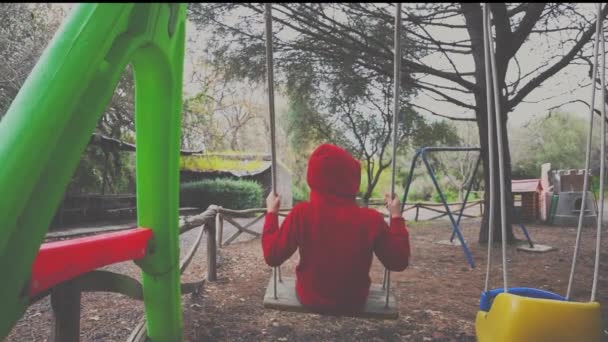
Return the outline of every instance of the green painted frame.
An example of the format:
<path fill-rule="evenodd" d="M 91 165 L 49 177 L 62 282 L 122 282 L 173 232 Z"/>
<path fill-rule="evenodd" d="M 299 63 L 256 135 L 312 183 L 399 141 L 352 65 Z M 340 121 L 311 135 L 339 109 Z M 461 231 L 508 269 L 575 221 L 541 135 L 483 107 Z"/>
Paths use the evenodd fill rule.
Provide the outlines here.
<path fill-rule="evenodd" d="M 135 82 L 136 150 L 138 225 L 155 231 L 147 255 L 138 265 L 142 268 L 148 337 L 153 341 L 182 341 L 182 323 L 179 264 L 178 207 L 179 172 L 178 168 L 182 99 L 182 84 L 185 36 L 186 5 L 161 3 L 85 3 L 78 6 L 58 31 L 29 76 L 0 124 L 0 187 L 4 196 L 0 196 L 0 268 L 3 280 L 0 290 L 0 339 L 5 337 L 27 308 L 31 266 L 50 223 L 99 119 L 108 103 L 127 64 L 133 64 Z"/>

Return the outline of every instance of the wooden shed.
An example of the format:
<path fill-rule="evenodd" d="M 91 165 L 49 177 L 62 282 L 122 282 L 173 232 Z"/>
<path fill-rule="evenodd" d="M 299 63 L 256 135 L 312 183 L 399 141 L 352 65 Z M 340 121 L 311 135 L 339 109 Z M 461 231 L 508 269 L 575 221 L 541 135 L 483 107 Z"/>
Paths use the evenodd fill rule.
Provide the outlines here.
<path fill-rule="evenodd" d="M 267 154 L 261 154 L 233 152 L 231 153 L 210 153 L 202 155 L 182 156 L 180 159 L 180 181 L 185 182 L 196 181 L 205 179 L 224 178 L 235 178 L 256 181 L 262 186 L 264 203 L 259 204 L 265 206 L 265 198 L 270 193 L 272 181 L 271 176 L 271 157 Z M 285 208 L 290 208 L 293 204 L 292 181 L 292 172 L 281 161 L 277 160 L 277 192 L 282 196 L 281 206 Z"/>

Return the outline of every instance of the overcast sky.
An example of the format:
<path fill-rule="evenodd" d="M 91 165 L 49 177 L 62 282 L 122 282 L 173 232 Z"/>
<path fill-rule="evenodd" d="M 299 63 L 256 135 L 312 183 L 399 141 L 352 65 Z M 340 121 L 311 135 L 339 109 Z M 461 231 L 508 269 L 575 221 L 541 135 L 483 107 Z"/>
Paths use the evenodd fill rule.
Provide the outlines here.
<path fill-rule="evenodd" d="M 525 99 L 509 116 L 509 123 L 516 127 L 526 123 L 536 117 L 548 114 L 547 109 L 571 100 L 582 99 L 586 102 L 590 102 L 590 87 L 581 88 L 578 84 L 589 84 L 588 67 L 584 66 L 569 65 L 529 94 Z M 553 58 L 551 65 L 555 63 L 555 60 L 568 52 L 573 43 L 563 46 L 556 43 L 570 37 L 564 37 L 561 33 L 548 35 L 531 35 L 529 40 L 520 48 L 517 55 L 522 75 L 540 66 L 548 60 Z M 434 101 L 425 96 L 414 100 L 421 105 L 431 107 L 437 112 L 462 117 L 473 117 L 473 113 L 467 112 L 462 108 L 449 103 Z M 429 29 L 431 35 L 445 41 L 456 41 L 468 39 L 467 31 L 440 27 Z M 473 71 L 473 56 L 455 55 L 451 56 L 460 71 Z M 449 66 L 448 62 L 437 53 L 429 58 L 423 59 L 423 63 L 449 71 L 453 71 Z M 588 117 L 589 109 L 583 104 L 578 103 L 564 106 L 560 109 Z M 513 80 L 517 78 L 517 68 L 513 59 L 507 73 L 507 79 Z M 582 4 L 590 14 L 587 18 L 594 19 L 596 4 Z M 461 15 L 451 24 L 463 24 L 464 20 Z M 567 17 L 562 21 L 569 21 Z M 541 101 L 552 97 L 552 99 Z"/>
<path fill-rule="evenodd" d="M 510 115 L 509 123 L 516 127 L 528 123 L 531 119 L 548 114 L 547 109 L 571 100 L 582 99 L 586 102 L 590 102 L 590 87 L 580 87 L 581 84 L 589 84 L 587 66 L 570 65 L 555 75 L 529 94 L 526 98 Z M 561 37 L 555 34 L 549 35 L 532 35 L 528 41 L 522 46 L 517 55 L 522 74 L 529 72 L 551 59 L 553 64 L 561 55 L 565 55 L 573 43 L 569 45 L 558 45 L 557 42 L 566 39 L 560 32 Z M 425 95 L 414 99 L 414 103 L 429 108 L 437 112 L 459 117 L 473 117 L 473 113 L 469 112 L 462 108 L 445 102 L 436 101 Z M 442 28 L 429 29 L 430 34 L 445 41 L 456 41 L 468 38 L 467 30 L 458 30 Z M 438 68 L 450 71 L 449 64 L 438 53 L 421 60 L 425 64 Z M 473 61 L 471 56 L 452 56 L 455 63 L 460 71 L 468 71 L 473 70 Z M 576 115 L 588 117 L 589 110 L 584 104 L 576 103 L 561 107 L 561 110 L 571 112 Z M 517 77 L 517 69 L 513 60 L 506 77 L 513 79 Z M 591 14 L 587 17 L 594 20 L 595 4 L 581 4 Z M 200 36 L 196 44 L 188 43 L 189 49 L 204 46 L 204 36 Z M 192 69 L 191 61 L 187 61 L 186 66 L 186 73 Z M 191 23 L 188 27 L 189 34 L 196 31 Z M 404 10 L 408 11 L 412 4 L 404 4 Z M 282 34 L 287 34 L 288 30 L 284 30 Z M 436 118 L 428 114 L 428 118 Z M 570 19 L 564 17 L 565 22 Z M 386 62 L 392 64 L 391 60 Z M 464 20 L 460 15 L 459 19 Z"/>
<path fill-rule="evenodd" d="M 548 80 L 543 85 L 532 92 L 510 115 L 510 125 L 518 126 L 526 123 L 533 118 L 547 114 L 547 108 L 572 100 L 581 99 L 590 102 L 590 87 L 580 87 L 579 84 L 589 84 L 588 74 L 588 67 L 582 66 L 570 65 Z M 535 35 L 522 46 L 517 56 L 523 73 L 536 67 L 543 63 L 546 59 L 562 55 L 567 51 L 567 47 L 557 47 L 544 36 Z M 195 27 L 192 23 L 188 22 L 187 29 L 186 60 L 184 66 L 184 94 L 188 95 L 197 91 L 195 84 L 191 83 L 188 76 L 192 73 L 194 67 L 193 61 L 197 59 L 205 43 L 205 37 Z M 414 99 L 414 103 L 430 108 L 437 112 L 463 117 L 472 117 L 473 114 L 449 103 L 435 101 L 425 96 Z M 431 29 L 431 34 L 447 41 L 451 40 L 456 41 L 467 37 L 466 32 L 450 29 Z M 587 117 L 590 110 L 583 104 L 577 103 L 561 107 L 565 111 Z M 460 70 L 472 70 L 472 58 L 468 56 L 455 56 L 454 61 Z M 423 59 L 423 62 L 433 67 L 444 66 L 446 70 L 450 70 L 446 61 L 436 55 Z M 595 10 L 595 3 L 581 4 L 592 14 Z M 515 67 L 511 64 L 507 77 L 513 77 L 517 71 Z M 69 11 L 75 4 L 57 4 Z M 403 8 L 407 11 L 411 4 L 405 4 Z M 262 88 L 255 91 L 263 92 L 266 90 Z M 540 101 L 540 100 L 554 97 L 552 99 Z M 280 98 L 279 93 L 276 98 Z"/>

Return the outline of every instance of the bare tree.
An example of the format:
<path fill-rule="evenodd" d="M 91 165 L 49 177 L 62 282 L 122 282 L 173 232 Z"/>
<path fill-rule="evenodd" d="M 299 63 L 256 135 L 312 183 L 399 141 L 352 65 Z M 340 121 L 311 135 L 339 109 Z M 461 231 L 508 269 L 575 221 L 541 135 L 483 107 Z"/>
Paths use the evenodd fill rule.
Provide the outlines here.
<path fill-rule="evenodd" d="M 198 68 L 194 71 L 193 80 L 200 90 L 197 94 L 185 100 L 184 105 L 182 137 L 182 147 L 189 148 L 212 150 L 227 148 L 238 150 L 245 147 L 242 142 L 248 126 L 254 125 L 263 126 L 261 114 L 263 110 L 259 103 L 261 99 L 255 91 L 259 86 L 253 82 L 245 83 L 231 81 L 205 60 L 197 63 Z"/>
<path fill-rule="evenodd" d="M 437 152 L 433 154 L 439 167 L 443 171 L 443 175 L 458 192 L 458 200 L 463 202 L 467 187 L 472 180 L 474 182 L 473 177 L 477 177 L 481 174 L 482 170 L 478 170 L 476 175 L 475 170 L 480 151 L 459 151 L 457 152 Z M 458 146 L 476 147 L 480 145 L 474 126 L 469 123 L 455 123 L 455 129 L 458 133 Z"/>

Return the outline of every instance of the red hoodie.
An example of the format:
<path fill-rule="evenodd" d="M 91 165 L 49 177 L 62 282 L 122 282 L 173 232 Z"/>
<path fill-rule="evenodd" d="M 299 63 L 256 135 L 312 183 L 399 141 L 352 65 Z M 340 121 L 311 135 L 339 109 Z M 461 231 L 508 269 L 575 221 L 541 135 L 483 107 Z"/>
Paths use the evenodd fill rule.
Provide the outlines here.
<path fill-rule="evenodd" d="M 343 149 L 334 145 L 322 144 L 312 154 L 308 163 L 307 182 L 311 189 L 310 201 L 298 203 L 291 211 L 279 228 L 277 215 L 272 213 L 266 214 L 262 237 L 262 245 L 266 263 L 270 266 L 278 266 L 291 257 L 294 252 L 299 248 L 300 262 L 296 269 L 296 292 L 301 303 L 320 311 L 357 311 L 362 309 L 365 305 L 371 283 L 369 274 L 374 252 L 385 267 L 392 271 L 402 271 L 407 267 L 410 253 L 409 235 L 403 218 L 392 218 L 389 228 L 381 214 L 375 210 L 356 206 L 355 198 L 359 188 L 361 170 L 359 162 Z"/>

